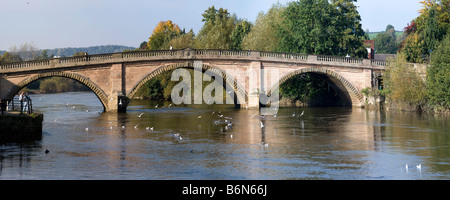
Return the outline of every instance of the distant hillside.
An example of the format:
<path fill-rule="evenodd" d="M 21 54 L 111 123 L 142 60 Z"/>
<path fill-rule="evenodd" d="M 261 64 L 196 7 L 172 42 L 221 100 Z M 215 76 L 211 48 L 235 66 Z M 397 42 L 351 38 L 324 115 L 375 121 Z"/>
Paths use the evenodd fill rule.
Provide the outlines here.
<path fill-rule="evenodd" d="M 383 33 L 381 32 L 369 32 L 368 34 L 370 39 L 373 40 L 379 33 Z M 396 31 L 396 35 L 397 37 L 401 36 L 404 32 L 400 31 Z"/>
<path fill-rule="evenodd" d="M 86 52 L 89 54 L 97 54 L 112 53 L 123 52 L 124 50 L 135 49 L 135 47 L 130 47 L 118 45 L 104 45 L 100 46 L 85 47 L 75 48 L 65 48 L 47 49 L 47 53 L 49 56 L 51 55 L 64 57 L 68 57 L 73 55 L 78 52 Z"/>

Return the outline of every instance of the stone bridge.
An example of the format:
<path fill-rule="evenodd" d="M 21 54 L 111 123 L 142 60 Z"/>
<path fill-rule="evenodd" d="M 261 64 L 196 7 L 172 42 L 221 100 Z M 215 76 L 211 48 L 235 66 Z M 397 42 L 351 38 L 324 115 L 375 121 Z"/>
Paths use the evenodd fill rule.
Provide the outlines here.
<path fill-rule="evenodd" d="M 260 93 L 269 93 L 276 87 L 272 83 L 277 82 L 281 84 L 293 76 L 305 73 L 315 74 L 327 81 L 337 92 L 341 99 L 349 105 L 360 107 L 364 107 L 364 98 L 360 91 L 365 88 L 374 86 L 374 80 L 385 70 L 386 62 L 374 60 L 320 55 L 311 55 L 291 53 L 250 51 L 224 50 L 183 49 L 170 51 L 139 51 L 58 58 L 43 60 L 0 64 L 0 100 L 10 100 L 24 87 L 36 80 L 49 77 L 65 77 L 76 80 L 90 88 L 96 95 L 103 105 L 105 111 L 125 111 L 129 101 L 146 82 L 163 72 L 179 68 L 194 68 L 195 63 L 200 63 L 200 67 L 205 71 L 211 69 L 218 71 L 224 78 L 224 85 L 230 86 L 236 95 L 234 102 L 244 108 L 260 108 Z M 270 75 L 271 70 L 277 70 L 278 74 L 275 80 L 265 81 Z"/>

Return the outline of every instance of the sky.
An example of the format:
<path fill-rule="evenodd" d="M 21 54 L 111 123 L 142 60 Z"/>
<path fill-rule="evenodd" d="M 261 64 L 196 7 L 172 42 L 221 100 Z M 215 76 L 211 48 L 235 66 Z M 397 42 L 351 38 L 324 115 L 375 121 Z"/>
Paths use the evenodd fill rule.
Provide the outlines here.
<path fill-rule="evenodd" d="M 24 43 L 30 43 L 40 49 L 48 49 L 70 47 L 86 47 L 100 45 L 122 45 L 134 47 L 138 47 L 141 42 L 147 41 L 153 30 L 160 21 L 172 20 L 176 24 L 188 31 L 192 28 L 196 34 L 203 25 L 201 14 L 213 4 L 217 9 L 221 7 L 227 9 L 230 13 L 235 14 L 240 18 L 254 22 L 259 12 L 267 12 L 274 3 L 286 4 L 292 0 L 37 0 L 0 0 L 0 50 L 9 50 L 14 46 L 19 46 Z M 362 19 L 363 29 L 372 32 L 385 30 L 386 25 L 390 24 L 400 31 L 412 20 L 418 16 L 418 11 L 421 7 L 419 0 L 358 0 L 356 4 Z"/>

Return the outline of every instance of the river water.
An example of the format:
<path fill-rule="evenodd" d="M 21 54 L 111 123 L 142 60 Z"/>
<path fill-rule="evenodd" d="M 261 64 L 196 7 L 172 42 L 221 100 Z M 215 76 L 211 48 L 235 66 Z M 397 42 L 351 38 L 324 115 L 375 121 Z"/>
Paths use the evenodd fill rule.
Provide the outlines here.
<path fill-rule="evenodd" d="M 170 102 L 155 102 L 132 100 L 127 113 L 102 113 L 103 106 L 92 92 L 73 92 L 56 94 L 32 95 L 34 110 L 44 114 L 43 136 L 41 140 L 28 143 L 17 143 L 0 144 L 0 179 L 100 179 L 201 180 L 239 180 L 243 179 L 258 180 L 305 180 L 412 180 L 422 179 L 431 180 L 450 179 L 450 131 L 449 118 L 408 112 L 383 112 L 354 108 L 281 108 L 276 117 L 272 116 L 261 117 L 255 110 L 237 110 L 232 106 L 169 106 Z M 231 120 L 232 128 L 226 129 L 220 125 L 225 119 Z"/>

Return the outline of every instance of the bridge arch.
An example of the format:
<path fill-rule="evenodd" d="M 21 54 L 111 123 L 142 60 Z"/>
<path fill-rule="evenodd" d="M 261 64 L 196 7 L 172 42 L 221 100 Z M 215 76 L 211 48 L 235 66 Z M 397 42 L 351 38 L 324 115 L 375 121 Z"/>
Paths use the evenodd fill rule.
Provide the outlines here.
<path fill-rule="evenodd" d="M 235 92 L 235 97 L 234 99 L 235 105 L 241 104 L 245 104 L 248 100 L 248 96 L 247 92 L 242 85 L 229 74 L 223 70 L 219 68 L 204 64 L 201 65 L 203 72 L 207 70 L 212 69 L 216 72 L 222 73 L 220 74 L 224 79 L 224 87 L 228 86 L 233 89 L 234 94 Z M 130 93 L 126 96 L 131 100 L 141 88 L 149 81 L 159 75 L 165 72 L 176 69 L 181 68 L 189 68 L 194 69 L 194 61 L 189 61 L 187 62 L 179 63 L 162 66 L 155 70 L 150 73 L 146 76 L 134 86 Z"/>
<path fill-rule="evenodd" d="M 72 79 L 77 81 L 88 87 L 97 96 L 101 102 L 104 108 L 104 110 L 106 110 L 108 103 L 108 97 L 104 91 L 98 86 L 88 78 L 85 77 L 81 75 L 75 73 L 61 72 L 48 72 L 44 73 L 40 73 L 27 78 L 16 85 L 11 89 L 7 95 L 7 99 L 11 99 L 16 95 L 25 87 L 33 82 L 38 80 L 40 79 L 52 77 L 63 77 Z"/>
<path fill-rule="evenodd" d="M 273 91 L 279 88 L 280 84 L 281 85 L 289 79 L 293 77 L 298 75 L 307 73 L 316 74 L 320 75 L 325 78 L 326 77 L 325 81 L 332 84 L 331 85 L 336 91 L 341 99 L 342 100 L 348 102 L 352 105 L 363 106 L 364 104 L 363 96 L 355 86 L 345 78 L 337 73 L 331 70 L 322 68 L 306 68 L 297 70 L 286 75 L 280 78 L 279 83 L 271 87 L 269 94 Z"/>

